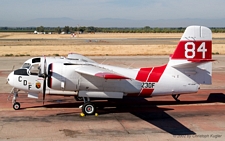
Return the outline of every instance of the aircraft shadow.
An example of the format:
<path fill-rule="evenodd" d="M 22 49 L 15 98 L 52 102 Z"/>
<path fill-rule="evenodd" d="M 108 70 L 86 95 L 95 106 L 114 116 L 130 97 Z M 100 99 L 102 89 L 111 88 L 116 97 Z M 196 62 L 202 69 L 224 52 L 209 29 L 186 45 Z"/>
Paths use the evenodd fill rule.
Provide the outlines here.
<path fill-rule="evenodd" d="M 190 135 L 197 134 L 186 127 L 178 121 L 172 117 L 164 111 L 162 110 L 157 111 L 159 112 L 132 112 L 132 114 L 144 120 L 169 133 L 173 135 Z M 205 103 L 224 102 L 225 102 L 225 94 L 221 93 L 211 93 L 205 101 L 183 101 L 177 104 L 192 104 Z M 175 102 L 169 102 L 167 103 L 173 104 Z M 157 109 L 157 106 L 156 107 Z"/>
<path fill-rule="evenodd" d="M 121 113 L 128 112 L 145 121 L 173 135 L 190 135 L 197 134 L 186 127 L 181 123 L 168 114 L 165 112 L 169 110 L 174 110 L 170 108 L 166 108 L 158 107 L 156 106 L 165 105 L 170 105 L 191 104 L 213 103 L 216 102 L 225 102 L 225 94 L 221 93 L 210 93 L 207 99 L 206 100 L 190 101 L 182 101 L 178 102 L 174 101 L 149 101 L 143 98 L 131 97 L 127 97 L 122 100 L 113 100 L 105 101 L 94 100 L 93 103 L 98 107 L 97 112 L 101 115 L 112 113 Z M 30 107 L 31 108 L 45 107 L 48 108 L 76 108 L 83 104 L 83 102 L 67 103 L 66 104 L 64 100 L 64 103 L 51 104 L 47 104 L 43 106 Z"/>
<path fill-rule="evenodd" d="M 207 97 L 209 98 L 205 101 L 213 103 L 214 102 L 221 102 L 225 103 L 225 94 L 223 93 L 212 93 Z"/>
<path fill-rule="evenodd" d="M 123 104 L 115 105 L 119 107 L 119 112 L 129 112 L 135 116 L 155 126 L 164 131 L 173 135 L 192 135 L 197 134 L 193 131 L 192 131 L 185 126 L 167 113 L 165 111 L 174 110 L 170 108 L 166 108 L 158 107 L 150 102 L 144 99 L 139 99 L 138 106 L 134 103 L 133 102 L 128 104 L 126 102 Z M 118 113 L 118 110 L 114 109 L 107 109 L 105 110 L 99 110 L 98 113 L 100 114 L 104 114 L 116 112 Z M 141 101 L 142 105 L 140 105 L 139 101 Z M 158 101 L 154 101 L 154 103 L 160 102 Z M 156 132 L 158 131 L 153 131 Z"/>

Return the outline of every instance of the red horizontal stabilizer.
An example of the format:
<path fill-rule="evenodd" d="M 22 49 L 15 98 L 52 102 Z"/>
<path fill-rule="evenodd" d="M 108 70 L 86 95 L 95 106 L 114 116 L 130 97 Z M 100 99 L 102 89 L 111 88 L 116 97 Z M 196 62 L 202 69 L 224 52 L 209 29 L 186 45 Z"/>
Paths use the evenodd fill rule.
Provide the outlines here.
<path fill-rule="evenodd" d="M 129 79 L 129 78 L 115 74 L 106 72 L 102 73 L 98 73 L 94 75 L 100 77 L 107 79 Z"/>

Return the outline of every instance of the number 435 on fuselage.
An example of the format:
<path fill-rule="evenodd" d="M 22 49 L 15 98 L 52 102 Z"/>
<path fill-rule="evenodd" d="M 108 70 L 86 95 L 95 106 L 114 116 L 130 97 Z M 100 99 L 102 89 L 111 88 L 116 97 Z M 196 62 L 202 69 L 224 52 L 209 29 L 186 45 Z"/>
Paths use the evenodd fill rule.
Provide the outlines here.
<path fill-rule="evenodd" d="M 99 64 L 81 55 L 73 54 L 69 55 L 67 58 L 61 59 L 55 59 L 48 57 L 33 58 L 33 65 L 32 63 L 28 65 L 30 67 L 24 67 L 11 73 L 8 77 L 9 84 L 18 89 L 26 91 L 29 93 L 36 93 L 43 92 L 43 100 L 45 96 L 46 90 L 61 92 L 62 94 L 65 92 L 72 92 L 76 91 L 78 96 L 86 98 L 85 102 L 82 108 L 84 114 L 94 114 L 96 109 L 93 103 L 90 102 L 90 98 L 117 98 L 121 99 L 125 96 L 141 96 L 146 97 L 164 95 L 172 95 L 177 101 L 180 94 L 193 93 L 197 92 L 201 84 L 211 84 L 212 66 L 212 34 L 209 28 L 202 26 L 190 26 L 187 27 L 176 48 L 173 54 L 171 55 L 167 64 L 161 66 L 140 68 L 136 69 L 123 68 L 109 65 Z M 39 67 L 39 71 L 33 73 L 32 70 L 34 63 Z M 31 74 L 37 74 L 35 76 Z"/>

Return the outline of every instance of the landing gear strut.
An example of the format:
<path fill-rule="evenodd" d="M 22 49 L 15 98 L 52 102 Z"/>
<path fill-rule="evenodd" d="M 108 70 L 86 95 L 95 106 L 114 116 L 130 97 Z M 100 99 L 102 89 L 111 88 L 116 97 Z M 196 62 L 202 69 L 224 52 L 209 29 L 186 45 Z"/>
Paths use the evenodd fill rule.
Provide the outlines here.
<path fill-rule="evenodd" d="M 180 95 L 181 94 L 173 94 L 172 97 L 178 102 L 180 102 L 180 100 L 178 99 Z"/>
<path fill-rule="evenodd" d="M 85 97 L 80 97 L 76 95 L 75 97 L 74 95 L 74 99 L 77 101 L 85 101 L 83 100 L 87 101 L 87 98 Z"/>
<path fill-rule="evenodd" d="M 76 95 L 75 97 L 74 95 L 74 99 L 77 101 L 83 101 L 83 97 L 80 97 Z"/>

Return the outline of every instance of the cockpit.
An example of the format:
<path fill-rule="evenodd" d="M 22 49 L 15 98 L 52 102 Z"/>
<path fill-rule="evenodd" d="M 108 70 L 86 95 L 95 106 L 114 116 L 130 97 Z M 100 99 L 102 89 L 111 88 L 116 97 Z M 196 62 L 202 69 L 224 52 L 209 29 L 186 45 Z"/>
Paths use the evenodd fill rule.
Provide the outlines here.
<path fill-rule="evenodd" d="M 38 75 L 40 70 L 40 68 L 41 58 L 32 58 L 28 60 L 22 65 L 21 69 L 16 70 L 14 73 L 16 75 Z"/>
<path fill-rule="evenodd" d="M 33 75 L 38 76 L 39 73 L 40 75 L 41 68 L 41 64 L 44 64 L 44 61 L 47 61 L 47 64 L 51 62 L 51 63 L 58 62 L 66 63 L 79 64 L 81 62 L 90 63 L 94 63 L 96 62 L 86 57 L 79 54 L 70 53 L 72 54 L 68 54 L 67 58 L 63 57 L 58 58 L 52 57 L 46 57 L 48 58 L 40 57 L 36 57 L 29 59 L 26 61 L 24 63 L 21 68 L 14 72 L 15 75 Z"/>
<path fill-rule="evenodd" d="M 32 64 L 37 64 L 38 62 L 38 65 L 41 61 L 41 58 L 32 58 L 28 60 L 22 65 L 22 68 L 27 68 L 28 70 L 31 66 L 31 64 L 34 65 Z"/>

